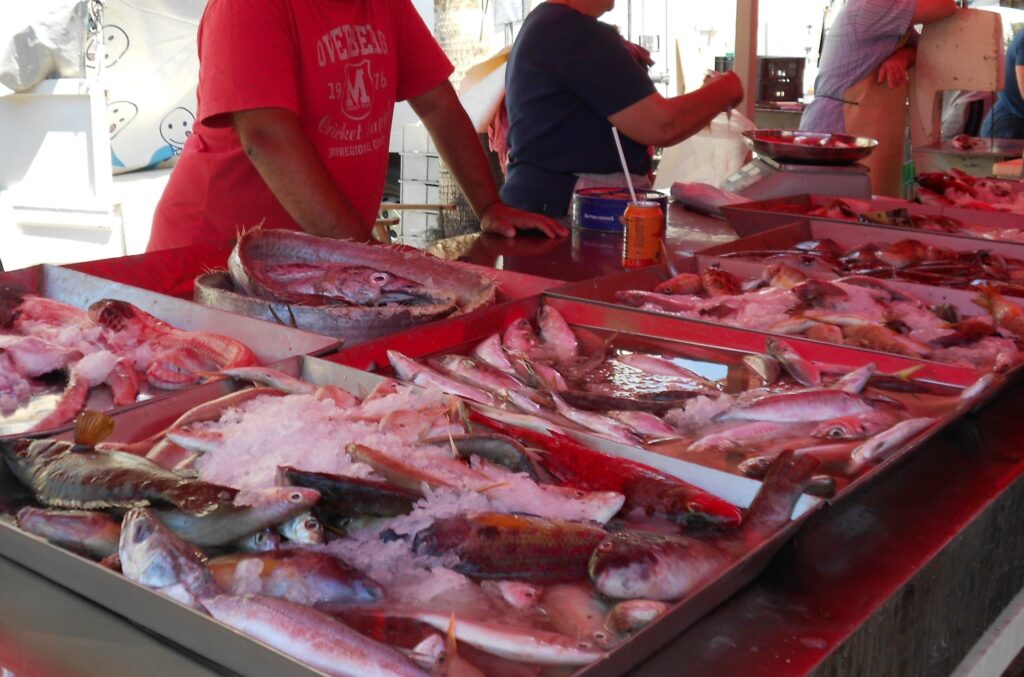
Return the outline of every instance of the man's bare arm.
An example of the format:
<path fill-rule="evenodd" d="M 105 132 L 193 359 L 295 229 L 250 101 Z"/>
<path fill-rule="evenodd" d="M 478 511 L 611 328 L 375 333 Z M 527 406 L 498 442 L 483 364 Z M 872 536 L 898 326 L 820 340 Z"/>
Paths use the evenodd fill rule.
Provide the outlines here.
<path fill-rule="evenodd" d="M 296 115 L 289 110 L 278 108 L 260 108 L 233 113 L 233 121 L 245 152 L 279 202 L 305 232 L 319 236 L 366 241 L 370 239 L 372 224 L 366 224 L 331 178 L 314 147 L 303 130 Z"/>

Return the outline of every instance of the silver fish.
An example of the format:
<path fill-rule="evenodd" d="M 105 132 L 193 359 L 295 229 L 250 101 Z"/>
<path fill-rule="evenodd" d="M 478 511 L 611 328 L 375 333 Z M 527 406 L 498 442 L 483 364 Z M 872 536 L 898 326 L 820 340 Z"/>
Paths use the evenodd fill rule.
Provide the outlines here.
<path fill-rule="evenodd" d="M 642 442 L 634 431 L 615 420 L 607 416 L 584 411 L 570 406 L 553 391 L 551 394 L 558 412 L 566 418 L 588 429 L 609 437 L 615 440 L 628 444 L 636 445 Z"/>
<path fill-rule="evenodd" d="M 387 357 L 396 374 L 400 379 L 422 387 L 431 388 L 436 388 L 448 394 L 459 396 L 469 400 L 490 406 L 496 406 L 496 400 L 492 394 L 475 386 L 458 381 L 438 373 L 418 363 L 399 352 L 394 350 L 387 350 Z"/>
<path fill-rule="evenodd" d="M 873 363 L 868 363 L 860 367 L 843 375 L 834 383 L 829 387 L 853 394 L 858 394 L 864 389 L 876 371 L 876 365 Z"/>
<path fill-rule="evenodd" d="M 245 536 L 277 524 L 294 516 L 306 513 L 317 501 L 320 495 L 316 490 L 300 487 L 271 487 L 262 490 L 249 506 L 224 506 L 209 514 L 197 517 L 178 510 L 159 510 L 155 511 L 163 523 L 181 537 L 201 547 L 222 546 Z"/>
<path fill-rule="evenodd" d="M 457 640 L 501 657 L 541 665 L 584 665 L 599 659 L 604 653 L 585 641 L 550 632 L 523 627 L 473 621 L 466 619 L 458 619 L 455 628 Z M 450 618 L 441 614 L 426 612 L 402 612 L 407 616 L 442 631 L 447 630 Z"/>
<path fill-rule="evenodd" d="M 118 553 L 123 574 L 130 579 L 195 608 L 199 608 L 197 600 L 221 592 L 211 573 L 204 563 L 202 553 L 193 545 L 184 541 L 167 528 L 151 510 L 144 508 L 137 508 L 128 512 L 123 519 Z"/>
<path fill-rule="evenodd" d="M 766 349 L 768 354 L 776 359 L 793 379 L 802 385 L 814 387 L 821 385 L 821 375 L 817 366 L 812 362 L 804 358 L 788 343 L 781 340 L 768 337 L 766 341 Z"/>
<path fill-rule="evenodd" d="M 509 360 L 502 347 L 500 334 L 496 333 L 481 341 L 474 349 L 473 354 L 474 357 L 489 365 L 506 373 L 510 374 L 514 373 L 514 368 Z"/>
<path fill-rule="evenodd" d="M 575 334 L 559 311 L 550 305 L 543 305 L 539 311 L 538 316 L 538 324 L 540 328 L 540 335 L 546 348 L 550 350 L 557 362 L 568 363 L 576 359 L 579 354 L 579 343 Z"/>
<path fill-rule="evenodd" d="M 359 633 L 340 622 L 307 606 L 280 599 L 254 595 L 239 596 L 219 595 L 201 600 L 205 609 L 217 620 L 328 675 L 351 677 L 360 677 L 364 675 L 386 675 L 423 677 L 427 675 L 410 660 L 397 651 Z"/>
<path fill-rule="evenodd" d="M 934 424 L 936 419 L 932 418 L 913 418 L 904 420 L 885 431 L 874 436 L 863 443 L 851 452 L 851 461 L 856 467 L 872 461 L 880 461 L 887 454 L 913 438 Z"/>
<path fill-rule="evenodd" d="M 325 543 L 325 529 L 318 519 L 308 512 L 302 512 L 281 522 L 276 526 L 279 533 L 292 542 L 307 545 Z"/>

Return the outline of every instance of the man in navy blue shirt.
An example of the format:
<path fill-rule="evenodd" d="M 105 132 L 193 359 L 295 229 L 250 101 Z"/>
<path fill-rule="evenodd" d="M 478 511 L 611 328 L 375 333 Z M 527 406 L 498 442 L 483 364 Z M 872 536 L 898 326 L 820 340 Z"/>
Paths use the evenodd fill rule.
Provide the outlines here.
<path fill-rule="evenodd" d="M 1024 29 L 1015 35 L 1007 51 L 1006 60 L 1004 89 L 999 93 L 997 101 L 983 122 L 980 134 L 985 137 L 1008 138 L 1024 138 L 1024 102 L 1021 92 L 1024 87 Z"/>
<path fill-rule="evenodd" d="M 506 74 L 506 104 L 509 116 L 509 158 L 506 181 L 501 192 L 503 201 L 518 208 L 553 216 L 565 216 L 580 175 L 623 174 L 611 129 L 614 125 L 620 132 L 629 172 L 640 177 L 650 174 L 651 162 L 648 146 L 672 146 L 699 131 L 721 112 L 741 102 L 744 92 L 735 73 L 722 74 L 694 93 L 665 99 L 657 92 L 647 73 L 615 28 L 596 19 L 614 6 L 614 0 L 547 0 L 528 15 L 510 53 Z"/>

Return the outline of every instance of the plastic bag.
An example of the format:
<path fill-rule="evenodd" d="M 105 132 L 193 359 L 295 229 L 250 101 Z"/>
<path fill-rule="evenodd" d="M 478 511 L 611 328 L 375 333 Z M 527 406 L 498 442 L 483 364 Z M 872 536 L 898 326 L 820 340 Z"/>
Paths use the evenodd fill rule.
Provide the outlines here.
<path fill-rule="evenodd" d="M 28 90 L 48 78 L 84 76 L 84 53 L 88 21 L 88 0 L 36 0 L 32 2 L 9 2 L 4 8 L 4 18 L 0 25 L 0 96 Z"/>
<path fill-rule="evenodd" d="M 730 116 L 719 114 L 709 126 L 679 144 L 664 149 L 658 168 L 654 188 L 664 190 L 678 182 L 691 183 L 698 182 L 718 186 L 727 178 L 750 160 L 751 153 L 742 132 L 754 129 L 754 123 L 734 110 Z"/>

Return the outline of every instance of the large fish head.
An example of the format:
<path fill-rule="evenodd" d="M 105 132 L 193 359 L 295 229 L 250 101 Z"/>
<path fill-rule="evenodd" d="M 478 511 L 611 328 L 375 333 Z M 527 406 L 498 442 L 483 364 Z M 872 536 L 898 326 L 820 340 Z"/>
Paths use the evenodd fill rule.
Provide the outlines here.
<path fill-rule="evenodd" d="M 469 541 L 473 533 L 473 525 L 463 516 L 456 516 L 435 521 L 430 527 L 419 532 L 414 538 L 413 547 L 414 552 L 433 555 L 438 555 L 458 550 L 461 545 Z"/>
<path fill-rule="evenodd" d="M 690 538 L 637 531 L 624 531 L 608 537 L 598 545 L 590 559 L 588 570 L 591 581 L 599 592 L 608 597 L 619 599 L 678 600 L 695 590 L 730 561 L 728 555 L 705 543 Z"/>
<path fill-rule="evenodd" d="M 51 460 L 77 449 L 79 446 L 67 441 L 50 439 L 36 440 L 25 438 L 0 440 L 0 454 L 6 461 L 7 466 L 16 477 L 24 484 L 31 485 L 31 477 Z"/>
<path fill-rule="evenodd" d="M 202 571 L 205 567 L 202 553 L 194 546 L 186 542 L 169 530 L 152 511 L 146 508 L 137 508 L 128 512 L 123 519 L 119 547 L 119 555 L 124 575 L 137 582 L 152 588 L 162 588 L 179 583 L 187 583 L 196 578 L 203 579 Z"/>

